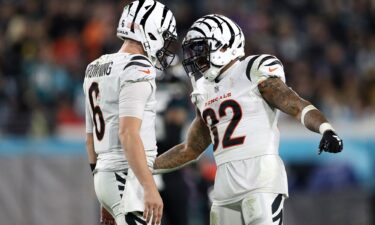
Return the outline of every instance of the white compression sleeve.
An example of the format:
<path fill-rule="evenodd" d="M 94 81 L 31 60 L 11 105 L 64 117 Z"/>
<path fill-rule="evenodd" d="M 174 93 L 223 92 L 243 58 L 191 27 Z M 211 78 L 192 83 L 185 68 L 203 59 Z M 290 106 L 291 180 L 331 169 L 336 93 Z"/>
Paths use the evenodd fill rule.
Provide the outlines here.
<path fill-rule="evenodd" d="M 144 109 L 148 99 L 149 99 L 153 91 L 151 84 L 147 81 L 140 82 L 128 82 L 121 88 L 119 98 L 119 117 L 123 117 L 128 116 L 135 117 L 141 119 L 143 118 Z"/>

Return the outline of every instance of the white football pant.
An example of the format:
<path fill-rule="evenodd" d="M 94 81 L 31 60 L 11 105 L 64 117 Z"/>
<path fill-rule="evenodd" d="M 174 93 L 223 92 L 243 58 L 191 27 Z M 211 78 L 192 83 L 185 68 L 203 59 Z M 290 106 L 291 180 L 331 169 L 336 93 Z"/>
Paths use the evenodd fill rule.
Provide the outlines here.
<path fill-rule="evenodd" d="M 125 216 L 123 208 L 122 203 L 123 192 L 125 187 L 127 172 L 107 172 L 99 171 L 94 174 L 94 181 L 95 191 L 98 199 L 101 204 L 115 219 L 117 225 L 147 225 L 147 223 L 141 218 L 140 213 L 137 215 L 129 213 Z"/>
<path fill-rule="evenodd" d="M 223 206 L 215 205 L 211 206 L 210 221 L 210 225 L 283 225 L 283 206 L 285 198 L 282 194 L 266 193 L 252 193 L 239 202 Z"/>

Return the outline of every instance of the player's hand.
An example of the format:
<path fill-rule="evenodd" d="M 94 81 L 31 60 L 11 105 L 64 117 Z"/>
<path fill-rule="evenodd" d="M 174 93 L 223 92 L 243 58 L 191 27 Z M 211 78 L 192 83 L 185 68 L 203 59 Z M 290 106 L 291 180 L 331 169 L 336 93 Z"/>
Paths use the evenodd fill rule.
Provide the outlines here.
<path fill-rule="evenodd" d="M 100 223 L 107 225 L 116 225 L 115 219 L 112 216 L 104 207 L 101 207 L 100 218 Z"/>
<path fill-rule="evenodd" d="M 319 149 L 319 153 L 320 155 L 323 151 L 333 153 L 338 153 L 342 151 L 343 149 L 343 142 L 341 138 L 333 131 L 332 130 L 328 130 L 323 133 L 323 136 L 320 142 Z"/>
<path fill-rule="evenodd" d="M 159 193 L 155 186 L 151 188 L 145 188 L 144 193 L 144 198 L 145 208 L 143 214 L 143 218 L 147 221 L 145 222 L 149 223 L 151 219 L 151 223 L 152 225 L 156 225 L 161 223 L 161 221 L 163 210 L 163 203 Z"/>

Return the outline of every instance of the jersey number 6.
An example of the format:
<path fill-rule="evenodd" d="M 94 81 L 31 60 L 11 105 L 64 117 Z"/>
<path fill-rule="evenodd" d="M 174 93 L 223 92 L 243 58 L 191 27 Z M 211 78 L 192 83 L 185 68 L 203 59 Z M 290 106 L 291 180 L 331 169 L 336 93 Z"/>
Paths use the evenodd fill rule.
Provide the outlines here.
<path fill-rule="evenodd" d="M 220 104 L 219 109 L 219 114 L 220 118 L 226 116 L 226 112 L 227 108 L 231 108 L 233 112 L 233 115 L 224 133 L 224 138 L 223 136 L 222 144 L 223 148 L 226 148 L 234 146 L 243 144 L 246 136 L 236 137 L 232 137 L 234 131 L 240 121 L 242 117 L 242 111 L 240 105 L 236 101 L 232 100 L 226 100 Z M 212 108 L 208 108 L 203 112 L 202 116 L 206 124 L 208 124 L 207 118 L 210 117 L 211 121 L 211 126 L 210 124 L 211 131 L 214 137 L 214 144 L 213 149 L 216 150 L 219 144 L 219 134 L 216 126 L 219 122 L 215 112 Z"/>
<path fill-rule="evenodd" d="M 89 91 L 89 98 L 90 104 L 93 114 L 93 120 L 95 127 L 96 136 L 99 141 L 103 139 L 104 134 L 105 130 L 105 124 L 102 111 L 101 110 L 99 106 L 94 104 L 93 96 L 93 92 L 95 95 L 95 100 L 97 100 L 99 93 L 99 88 L 98 83 L 94 82 L 93 82 L 90 87 L 88 93 Z M 100 124 L 99 128 L 98 129 L 97 119 L 98 119 Z"/>

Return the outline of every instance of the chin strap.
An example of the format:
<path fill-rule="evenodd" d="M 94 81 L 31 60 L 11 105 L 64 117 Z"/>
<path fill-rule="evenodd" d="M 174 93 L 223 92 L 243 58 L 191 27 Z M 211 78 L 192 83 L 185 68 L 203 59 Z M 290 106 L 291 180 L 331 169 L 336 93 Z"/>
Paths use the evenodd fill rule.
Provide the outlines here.
<path fill-rule="evenodd" d="M 205 93 L 200 92 L 202 91 L 198 89 L 197 86 L 195 78 L 192 72 L 189 72 L 189 75 L 193 89 L 192 93 L 190 95 L 192 103 L 197 107 L 198 107 L 199 102 L 201 102 L 203 101 L 203 97 L 201 96 Z M 201 78 L 199 79 L 203 79 L 205 78 Z"/>
<path fill-rule="evenodd" d="M 195 78 L 192 72 L 189 72 L 189 78 L 190 78 L 193 90 L 191 94 L 191 99 L 193 104 L 195 105 L 197 101 L 197 95 L 199 94 L 197 90 L 197 87 Z"/>
<path fill-rule="evenodd" d="M 193 92 L 197 89 L 196 82 L 195 78 L 192 72 L 188 72 L 190 73 L 188 75 L 191 81 L 193 89 Z"/>

